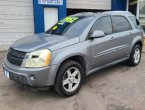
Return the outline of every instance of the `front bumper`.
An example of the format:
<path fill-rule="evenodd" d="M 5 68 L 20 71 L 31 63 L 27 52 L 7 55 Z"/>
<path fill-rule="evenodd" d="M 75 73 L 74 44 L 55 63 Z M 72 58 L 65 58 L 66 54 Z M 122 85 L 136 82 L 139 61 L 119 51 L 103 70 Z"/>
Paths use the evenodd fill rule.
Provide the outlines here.
<path fill-rule="evenodd" d="M 9 76 L 10 80 L 11 80 L 15 82 L 23 84 L 28 86 L 35 87 L 45 87 L 54 85 L 56 73 L 57 71 L 57 65 L 50 66 L 42 68 L 25 68 L 11 64 L 6 60 L 8 59 L 5 59 L 3 65 L 2 64 L 4 72 L 5 70 L 9 72 Z"/>

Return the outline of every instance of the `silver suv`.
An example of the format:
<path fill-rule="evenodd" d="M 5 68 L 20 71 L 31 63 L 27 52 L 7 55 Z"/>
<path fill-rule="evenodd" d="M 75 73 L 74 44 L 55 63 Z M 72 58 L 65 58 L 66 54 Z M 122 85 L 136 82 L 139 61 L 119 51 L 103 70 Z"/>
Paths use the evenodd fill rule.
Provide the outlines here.
<path fill-rule="evenodd" d="M 66 96 L 71 96 L 77 93 L 81 87 L 86 76 L 87 76 L 99 70 L 118 63 L 120 62 L 127 61 L 130 66 L 134 66 L 138 65 L 141 59 L 141 55 L 143 44 L 143 31 L 140 25 L 135 16 L 128 12 L 117 11 L 109 11 L 111 12 L 97 13 L 81 13 L 69 16 L 61 20 L 50 29 L 44 33 L 24 38 L 17 41 L 9 48 L 8 52 L 3 64 L 3 68 L 5 76 L 11 80 L 16 82 L 30 87 L 43 88 L 53 86 L 57 92 L 61 95 Z"/>

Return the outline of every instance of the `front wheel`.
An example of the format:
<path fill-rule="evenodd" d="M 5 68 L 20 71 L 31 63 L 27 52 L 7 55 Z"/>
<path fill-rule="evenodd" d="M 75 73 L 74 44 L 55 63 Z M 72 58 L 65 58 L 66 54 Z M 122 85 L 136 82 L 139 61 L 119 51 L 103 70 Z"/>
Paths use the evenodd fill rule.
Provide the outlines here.
<path fill-rule="evenodd" d="M 64 96 L 68 97 L 76 94 L 80 89 L 82 85 L 84 78 L 84 71 L 81 65 L 78 63 L 74 61 L 68 61 L 64 63 L 60 68 L 58 72 L 58 74 L 56 78 L 55 87 L 56 92 L 63 96 Z"/>
<path fill-rule="evenodd" d="M 136 66 L 140 63 L 141 57 L 141 52 L 142 50 L 140 45 L 135 45 L 133 49 L 129 59 L 128 62 L 130 66 Z"/>

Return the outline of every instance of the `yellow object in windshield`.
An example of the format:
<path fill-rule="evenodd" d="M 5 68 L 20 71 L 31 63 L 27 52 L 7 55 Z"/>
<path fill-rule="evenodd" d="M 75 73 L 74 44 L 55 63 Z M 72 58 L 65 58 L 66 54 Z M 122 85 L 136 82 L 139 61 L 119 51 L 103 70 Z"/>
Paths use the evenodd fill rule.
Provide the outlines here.
<path fill-rule="evenodd" d="M 57 26 L 55 26 L 54 25 L 53 30 L 55 30 L 59 27 Z"/>
<path fill-rule="evenodd" d="M 77 17 L 66 17 L 66 18 L 62 20 L 57 24 L 62 25 L 65 23 L 70 23 L 70 24 L 74 22 L 79 18 Z"/>

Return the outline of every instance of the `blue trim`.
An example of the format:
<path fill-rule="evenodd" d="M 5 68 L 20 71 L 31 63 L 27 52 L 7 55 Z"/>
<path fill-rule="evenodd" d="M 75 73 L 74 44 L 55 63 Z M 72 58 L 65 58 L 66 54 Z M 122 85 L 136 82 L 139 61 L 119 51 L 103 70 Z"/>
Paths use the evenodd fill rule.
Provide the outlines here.
<path fill-rule="evenodd" d="M 33 4 L 34 14 L 34 25 L 35 33 L 38 34 L 36 33 L 41 33 L 45 31 L 44 15 L 44 7 L 53 7 L 58 8 L 58 18 L 59 20 L 65 17 L 66 17 L 66 0 L 63 0 L 63 5 L 55 5 L 43 4 L 45 5 L 41 4 L 38 4 L 38 0 L 33 0 Z"/>
<path fill-rule="evenodd" d="M 122 11 L 120 10 L 125 11 L 126 11 L 127 1 L 128 0 L 112 0 L 112 10 L 115 11 Z"/>

